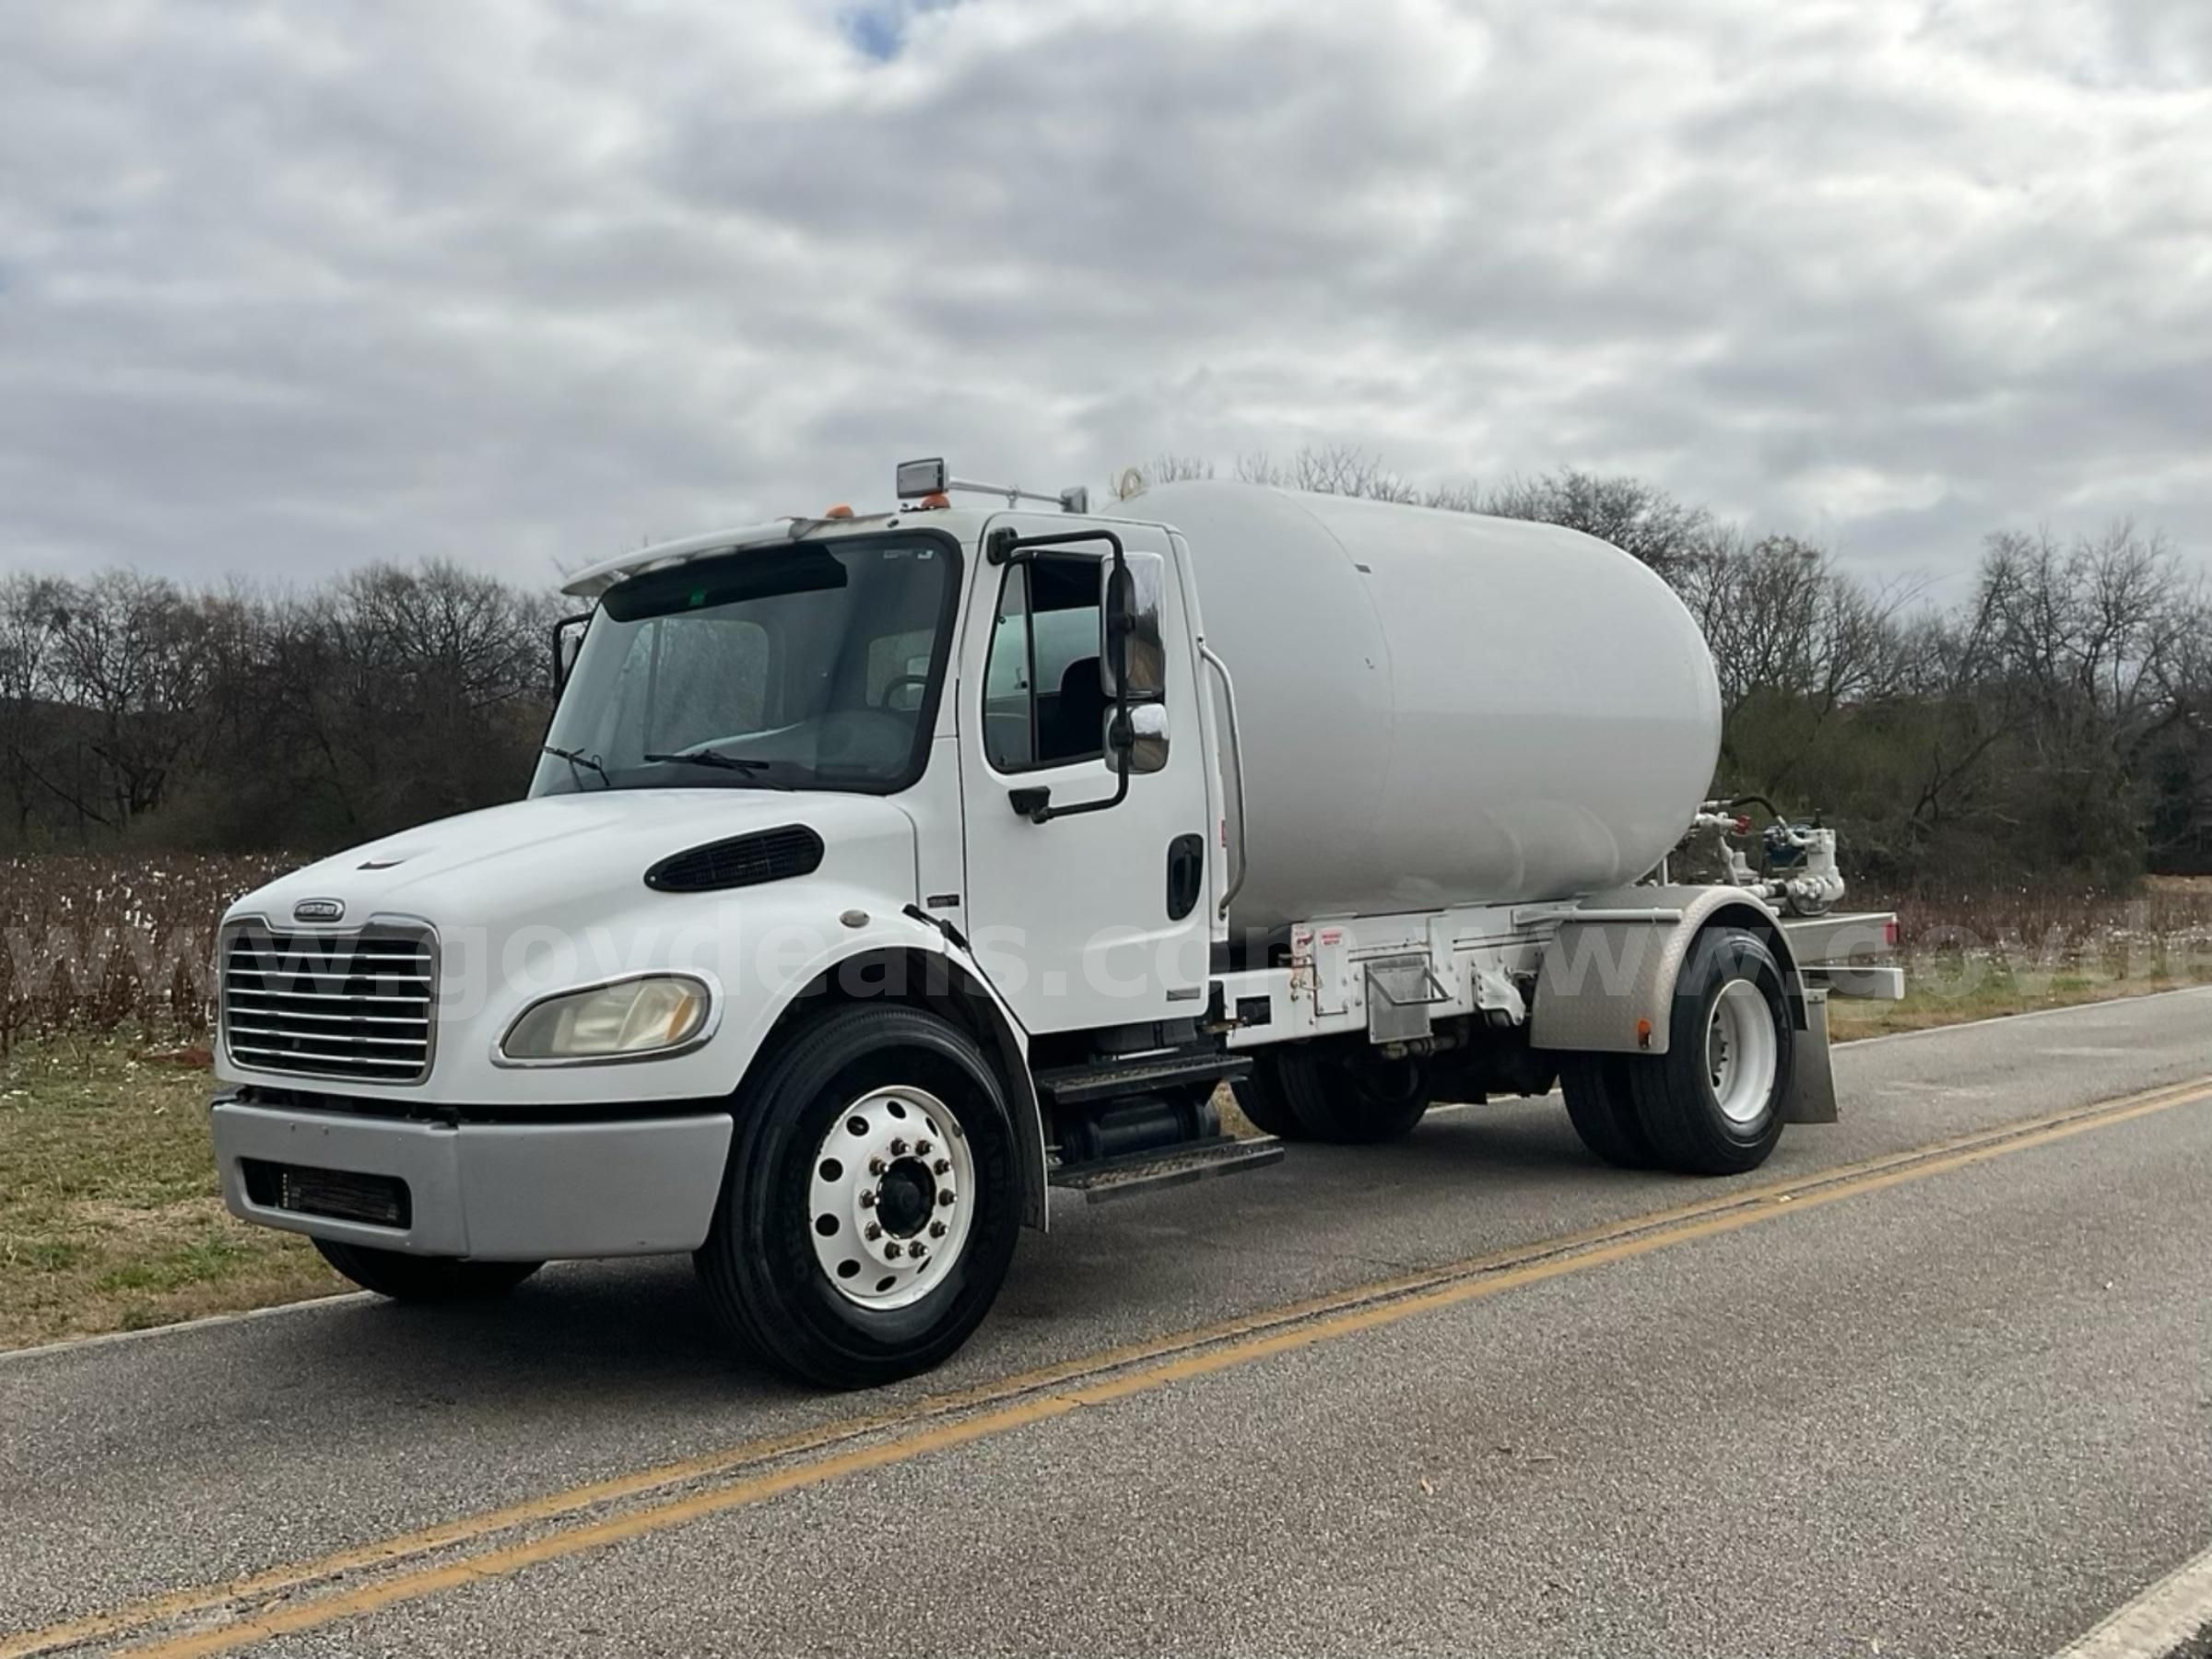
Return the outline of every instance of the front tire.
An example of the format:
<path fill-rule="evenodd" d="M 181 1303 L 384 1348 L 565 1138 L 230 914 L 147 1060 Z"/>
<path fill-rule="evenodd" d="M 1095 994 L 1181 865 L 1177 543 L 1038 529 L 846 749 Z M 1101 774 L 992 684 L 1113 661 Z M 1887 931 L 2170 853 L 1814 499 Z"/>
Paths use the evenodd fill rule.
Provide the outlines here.
<path fill-rule="evenodd" d="M 1741 928 L 1712 927 L 1698 935 L 1676 985 L 1666 1054 L 1631 1060 L 1628 1067 L 1638 1118 L 1661 1164 L 1683 1173 L 1722 1175 L 1743 1173 L 1763 1165 L 1779 1140 L 1794 1071 L 1795 1035 L 1780 964 L 1762 937 Z"/>
<path fill-rule="evenodd" d="M 1004 1090 L 993 1068 L 969 1035 L 944 1018 L 912 1006 L 853 1005 L 831 1011 L 791 1040 L 744 1092 L 724 1188 L 710 1235 L 694 1258 L 718 1319 L 744 1345 L 803 1381 L 836 1389 L 882 1385 L 933 1368 L 959 1347 L 985 1316 L 1010 1266 L 1021 1214 L 1016 1139 Z"/>
<path fill-rule="evenodd" d="M 313 1238 L 314 1247 L 337 1272 L 360 1288 L 398 1301 L 430 1303 L 485 1300 L 502 1296 L 537 1271 L 543 1263 L 480 1261 L 414 1254 Z"/>

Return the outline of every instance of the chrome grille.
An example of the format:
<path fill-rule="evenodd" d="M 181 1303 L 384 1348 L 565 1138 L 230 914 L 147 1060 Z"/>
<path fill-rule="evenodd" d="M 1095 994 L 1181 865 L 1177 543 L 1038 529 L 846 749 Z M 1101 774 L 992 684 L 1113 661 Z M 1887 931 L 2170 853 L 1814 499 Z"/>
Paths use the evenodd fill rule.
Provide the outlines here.
<path fill-rule="evenodd" d="M 226 935 L 222 950 L 222 1033 L 229 1054 L 239 1066 L 251 1069 L 393 1083 L 418 1082 L 429 1070 L 435 961 L 431 939 L 423 932 L 377 927 L 345 935 L 282 934 L 251 924 Z"/>

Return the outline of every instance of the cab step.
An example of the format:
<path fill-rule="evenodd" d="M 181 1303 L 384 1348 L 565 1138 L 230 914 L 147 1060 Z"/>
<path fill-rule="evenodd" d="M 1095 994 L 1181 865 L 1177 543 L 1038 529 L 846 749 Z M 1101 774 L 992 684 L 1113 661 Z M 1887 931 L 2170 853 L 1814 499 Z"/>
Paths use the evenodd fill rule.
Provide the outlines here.
<path fill-rule="evenodd" d="M 1250 1057 L 1216 1052 L 1159 1055 L 1040 1069 L 1032 1077 L 1040 1096 L 1053 1104 L 1072 1105 L 1187 1085 L 1214 1084 L 1243 1077 L 1253 1068 Z"/>
<path fill-rule="evenodd" d="M 1089 1204 L 1102 1203 L 1219 1176 L 1243 1173 L 1279 1162 L 1285 1155 L 1285 1145 L 1274 1136 L 1245 1140 L 1223 1135 L 1209 1140 L 1182 1143 L 1089 1163 L 1060 1166 L 1050 1172 L 1051 1186 L 1082 1192 Z"/>

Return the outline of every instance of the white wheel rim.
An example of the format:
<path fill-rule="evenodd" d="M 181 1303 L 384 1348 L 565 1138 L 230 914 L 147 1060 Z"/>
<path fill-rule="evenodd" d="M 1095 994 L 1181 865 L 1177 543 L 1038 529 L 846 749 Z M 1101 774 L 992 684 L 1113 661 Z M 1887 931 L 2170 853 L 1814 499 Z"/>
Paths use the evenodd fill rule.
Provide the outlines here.
<path fill-rule="evenodd" d="M 972 1152 L 956 1116 L 942 1100 L 922 1089 L 898 1087 L 872 1091 L 848 1104 L 818 1147 L 809 1181 L 808 1229 L 818 1263 L 837 1293 L 858 1306 L 881 1312 L 907 1306 L 929 1293 L 956 1262 L 971 1229 L 977 1187 Z"/>
<path fill-rule="evenodd" d="M 1778 1068 L 1779 1043 L 1769 1005 L 1756 983 L 1736 978 L 1726 984 L 1712 1006 L 1706 1038 L 1708 1074 L 1720 1112 L 1730 1123 L 1742 1126 L 1758 1123 L 1768 1111 Z"/>

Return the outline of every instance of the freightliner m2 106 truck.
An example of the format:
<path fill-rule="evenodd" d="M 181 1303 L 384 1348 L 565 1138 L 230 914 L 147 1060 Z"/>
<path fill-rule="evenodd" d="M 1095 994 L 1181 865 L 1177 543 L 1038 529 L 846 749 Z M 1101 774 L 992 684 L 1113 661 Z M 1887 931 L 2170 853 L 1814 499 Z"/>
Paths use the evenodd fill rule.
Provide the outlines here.
<path fill-rule="evenodd" d="M 247 1219 L 306 1233 L 348 1278 L 402 1300 L 489 1296 L 553 1259 L 691 1251 L 715 1314 L 744 1345 L 817 1383 L 866 1386 L 935 1365 L 984 1319 L 1024 1225 L 1044 1227 L 1053 1197 L 1095 1199 L 1273 1164 L 1289 1142 L 1379 1142 L 1408 1134 L 1430 1103 L 1560 1091 L 1582 1140 L 1605 1161 L 1712 1175 L 1760 1165 L 1789 1122 L 1831 1118 L 1826 996 L 1899 994 L 1881 916 L 1839 916 L 1832 830 L 1742 818 L 1710 793 L 1722 721 L 1712 661 L 1692 618 L 1658 577 L 1608 544 L 1555 526 L 1211 482 L 1166 486 L 1094 514 L 1084 499 L 963 483 L 928 461 L 900 467 L 897 512 L 783 520 L 645 548 L 583 570 L 554 651 L 562 689 L 526 799 L 411 830 L 313 865 L 245 897 L 222 919 L 215 1144 L 229 1206 Z M 1226 1081 L 1260 1138 L 1222 1135 L 1214 1093 Z M 1673 879 L 1699 836 L 1714 844 L 1720 880 Z"/>

